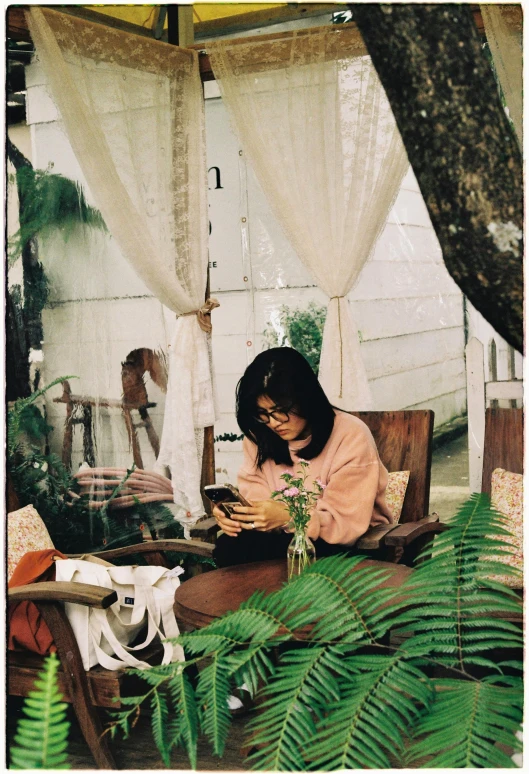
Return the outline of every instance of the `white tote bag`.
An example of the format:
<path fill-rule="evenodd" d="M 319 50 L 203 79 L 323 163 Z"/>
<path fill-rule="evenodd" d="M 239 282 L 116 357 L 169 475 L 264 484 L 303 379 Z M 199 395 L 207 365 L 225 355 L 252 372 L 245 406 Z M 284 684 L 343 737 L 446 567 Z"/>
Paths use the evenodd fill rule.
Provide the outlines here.
<path fill-rule="evenodd" d="M 117 670 L 129 666 L 141 669 L 151 668 L 149 664 L 136 658 L 134 652 L 143 649 L 156 639 L 175 638 L 180 634 L 173 611 L 174 595 L 180 583 L 178 576 L 184 572 L 183 568 L 177 567 L 172 570 L 153 566 L 117 566 L 79 559 L 56 560 L 56 581 L 78 582 L 105 587 L 116 591 L 119 599 L 109 608 L 104 610 L 73 603 L 65 603 L 65 610 L 78 643 L 84 666 L 87 670 L 99 663 L 108 670 Z M 184 660 L 184 653 L 181 646 L 163 642 L 164 653 L 162 664 Z M 134 646 L 129 646 L 140 634 L 145 629 L 145 638 Z"/>

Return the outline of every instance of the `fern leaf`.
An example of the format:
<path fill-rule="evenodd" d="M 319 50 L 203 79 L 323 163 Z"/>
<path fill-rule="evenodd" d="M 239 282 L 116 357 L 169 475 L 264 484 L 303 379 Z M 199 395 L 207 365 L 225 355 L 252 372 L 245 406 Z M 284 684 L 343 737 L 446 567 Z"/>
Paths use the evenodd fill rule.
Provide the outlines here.
<path fill-rule="evenodd" d="M 159 691 L 155 690 L 151 698 L 151 713 L 152 711 L 151 721 L 154 739 L 162 760 L 166 767 L 170 767 L 170 760 L 168 736 L 168 721 L 169 713 L 166 699 Z"/>
<path fill-rule="evenodd" d="M 254 696 L 258 691 L 260 682 L 264 684 L 275 671 L 274 665 L 269 657 L 270 649 L 259 646 L 257 647 L 249 647 L 230 653 L 227 657 L 227 664 L 229 668 L 231 678 L 235 685 L 241 685 L 245 683 L 249 686 L 250 691 Z"/>
<path fill-rule="evenodd" d="M 214 755 L 222 756 L 231 719 L 228 706 L 228 699 L 230 691 L 229 671 L 225 661 L 221 658 L 221 654 L 215 652 L 210 663 L 205 669 L 201 670 L 196 692 L 200 707 L 200 725 L 213 746 Z"/>
<path fill-rule="evenodd" d="M 187 753 L 192 769 L 196 769 L 197 762 L 198 715 L 194 691 L 184 668 L 180 670 L 170 679 L 169 686 L 174 708 L 174 715 L 170 725 L 169 734 L 171 742 L 171 747 L 183 743 Z"/>
<path fill-rule="evenodd" d="M 490 582 L 481 587 L 481 578 L 494 567 L 487 557 L 489 551 L 497 553 L 497 541 L 492 536 L 502 529 L 504 519 L 490 508 L 490 500 L 486 494 L 474 494 L 461 508 L 450 523 L 450 529 L 440 535 L 431 556 L 419 565 L 405 585 L 405 593 L 409 594 L 409 608 L 399 619 L 402 632 L 413 631 L 405 646 L 409 653 L 421 654 L 428 645 L 432 656 L 454 656 L 453 663 L 465 670 L 466 658 L 499 647 L 521 647 L 521 635 L 516 626 L 503 620 L 506 612 L 521 613 L 521 603 L 501 584 Z"/>
<path fill-rule="evenodd" d="M 417 725 L 416 737 L 427 736 L 413 745 L 408 752 L 407 762 L 412 762 L 424 756 L 430 756 L 425 765 L 430 768 L 467 768 L 514 767 L 512 760 L 496 746 L 496 742 L 512 747 L 516 752 L 522 748 L 515 735 L 519 729 L 522 718 L 520 691 L 519 702 L 513 703 L 513 691 L 477 680 L 472 682 L 448 680 L 437 680 L 435 700 L 429 714 Z"/>
<path fill-rule="evenodd" d="M 19 721 L 14 741 L 17 745 L 11 749 L 11 769 L 68 769 L 66 750 L 70 724 L 66 719 L 67 704 L 63 702 L 57 688 L 57 671 L 59 664 L 56 654 L 52 654 L 45 660 L 44 669 L 35 683 L 35 690 L 31 691 L 26 699 L 22 710 L 25 717 Z"/>
<path fill-rule="evenodd" d="M 339 695 L 336 680 L 330 667 L 334 660 L 331 648 L 308 648 L 288 652 L 282 657 L 280 665 L 265 692 L 258 717 L 249 724 L 249 730 L 259 729 L 252 737 L 252 744 L 263 746 L 250 758 L 256 769 L 295 771 L 305 769 L 304 753 L 308 743 L 315 736 L 314 718 L 330 698 L 336 700 Z"/>
<path fill-rule="evenodd" d="M 327 715 L 318 725 L 314 742 L 308 747 L 307 754 L 315 768 L 325 770 L 365 768 L 391 768 L 389 755 L 400 757 L 403 751 L 408 726 L 418 718 L 420 705 L 428 706 L 431 700 L 431 693 L 422 673 L 400 653 L 394 656 L 353 655 L 347 659 L 352 675 L 347 683 L 341 682 L 341 695 L 339 701 L 329 706 Z"/>

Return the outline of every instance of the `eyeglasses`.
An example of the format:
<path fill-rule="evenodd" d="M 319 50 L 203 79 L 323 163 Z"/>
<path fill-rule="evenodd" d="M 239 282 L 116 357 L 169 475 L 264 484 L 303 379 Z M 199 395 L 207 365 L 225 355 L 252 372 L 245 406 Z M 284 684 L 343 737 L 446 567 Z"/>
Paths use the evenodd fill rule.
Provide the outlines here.
<path fill-rule="evenodd" d="M 287 421 L 292 410 L 293 404 L 288 405 L 290 406 L 273 408 L 275 409 L 269 412 L 263 409 L 259 410 L 255 417 L 255 420 L 260 423 L 269 424 L 271 418 L 278 422 L 283 423 Z"/>

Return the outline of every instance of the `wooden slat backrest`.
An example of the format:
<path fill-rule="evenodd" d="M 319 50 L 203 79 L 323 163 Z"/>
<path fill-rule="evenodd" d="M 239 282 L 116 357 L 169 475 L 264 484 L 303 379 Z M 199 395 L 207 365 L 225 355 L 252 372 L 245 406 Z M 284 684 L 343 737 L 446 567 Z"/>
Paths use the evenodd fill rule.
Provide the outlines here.
<path fill-rule="evenodd" d="M 393 411 L 350 412 L 364 421 L 371 431 L 378 449 L 380 458 L 389 472 L 410 470 L 410 476 L 400 520 L 401 523 L 414 522 L 428 515 L 429 502 L 434 412 L 430 410 L 405 410 Z"/>
<path fill-rule="evenodd" d="M 482 491 L 490 495 L 491 491 L 491 480 L 493 469 L 501 468 L 514 473 L 523 473 L 523 408 L 487 408 L 485 414 L 485 427 L 483 455 Z"/>

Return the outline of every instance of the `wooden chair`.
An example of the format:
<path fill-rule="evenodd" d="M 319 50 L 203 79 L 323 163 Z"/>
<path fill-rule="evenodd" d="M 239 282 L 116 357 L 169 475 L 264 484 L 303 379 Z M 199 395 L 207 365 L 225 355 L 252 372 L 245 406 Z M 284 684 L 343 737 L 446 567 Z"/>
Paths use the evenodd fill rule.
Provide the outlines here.
<path fill-rule="evenodd" d="M 497 468 L 502 468 L 513 473 L 523 473 L 523 408 L 487 408 L 485 412 L 484 444 L 483 451 L 483 465 L 481 491 L 490 495 L 492 472 Z"/>
<path fill-rule="evenodd" d="M 120 708 L 120 696 L 135 695 L 139 679 L 131 676 L 129 668 L 111 672 L 98 665 L 85 672 L 77 643 L 63 606 L 66 601 L 98 608 L 106 609 L 117 600 L 116 591 L 80 583 L 44 582 L 8 589 L 8 604 L 29 600 L 36 604 L 51 632 L 61 664 L 58 674 L 59 688 L 66 701 L 71 703 L 76 714 L 81 730 L 98 767 L 104 769 L 117 769 L 108 741 L 108 734 L 103 734 L 103 727 L 96 708 Z M 211 557 L 213 546 L 202 542 L 172 539 L 141 543 L 137 545 L 100 552 L 92 555 L 108 561 L 134 554 L 143 554 L 149 563 L 170 567 L 166 552 L 176 551 L 198 556 Z M 33 653 L 9 650 L 7 660 L 7 681 L 8 695 L 25 697 L 33 688 L 36 677 L 43 664 L 43 658 Z M 156 654 L 154 648 L 138 653 L 138 658 L 149 661 Z"/>
<path fill-rule="evenodd" d="M 381 459 L 389 472 L 410 470 L 410 476 L 399 525 L 379 526 L 370 528 L 356 545 L 370 557 L 412 566 L 418 554 L 437 534 L 446 528 L 439 523 L 437 514 L 428 515 L 434 414 L 431 410 L 350 412 L 365 422 L 373 435 Z M 193 537 L 214 541 L 218 528 L 214 519 L 210 518 L 199 522 L 191 532 Z"/>
<path fill-rule="evenodd" d="M 94 406 L 121 410 L 123 416 L 133 456 L 133 460 L 137 468 L 144 468 L 137 431 L 140 427 L 145 429 L 155 456 L 159 455 L 159 439 L 148 412 L 149 408 L 155 407 L 156 403 L 145 400 L 135 401 L 128 399 L 126 394 L 121 400 L 116 399 L 96 398 L 72 393 L 68 380 L 62 381 L 63 393 L 61 397 L 52 399 L 55 403 L 66 403 L 66 413 L 62 454 L 62 463 L 71 470 L 72 458 L 73 434 L 76 425 L 83 425 L 83 451 L 84 459 L 91 467 L 95 467 L 95 460 L 94 441 L 92 435 L 92 418 Z M 133 416 L 132 411 L 138 412 L 139 420 L 135 422 Z"/>

